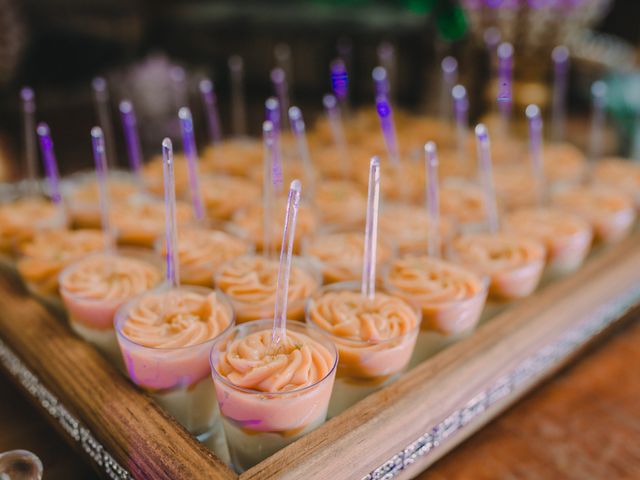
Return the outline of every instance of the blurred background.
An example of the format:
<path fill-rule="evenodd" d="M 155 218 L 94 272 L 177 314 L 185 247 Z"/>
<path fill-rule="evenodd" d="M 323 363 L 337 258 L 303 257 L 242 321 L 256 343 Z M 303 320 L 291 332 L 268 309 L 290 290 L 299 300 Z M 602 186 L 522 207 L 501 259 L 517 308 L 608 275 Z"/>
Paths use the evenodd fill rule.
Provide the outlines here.
<path fill-rule="evenodd" d="M 176 107 L 188 103 L 193 109 L 200 142 L 205 142 L 204 121 L 197 91 L 198 81 L 208 75 L 216 86 L 224 135 L 233 133 L 230 115 L 231 102 L 229 57 L 236 54 L 243 59 L 248 133 L 258 134 L 263 117 L 264 99 L 273 94 L 269 71 L 278 64 L 288 73 L 292 102 L 300 106 L 309 120 L 322 112 L 321 97 L 331 89 L 329 65 L 335 58 L 343 58 L 349 72 L 350 102 L 357 107 L 373 103 L 372 67 L 388 61 L 395 103 L 414 112 L 437 114 L 442 95 L 440 60 L 450 54 L 458 59 L 459 81 L 468 88 L 473 121 L 492 110 L 497 87 L 491 83 L 492 53 L 496 40 L 512 42 L 515 48 L 514 112 L 521 112 L 524 105 L 535 101 L 547 111 L 551 97 L 551 51 L 557 44 L 566 44 L 571 52 L 568 134 L 586 131 L 589 109 L 589 86 L 595 79 L 605 78 L 610 85 L 608 107 L 612 140 L 610 148 L 620 154 L 640 156 L 640 73 L 640 1 L 634 0 L 306 0 L 295 1 L 193 0 L 0 0 L 0 147 L 4 158 L 3 177 L 19 178 L 23 171 L 19 89 L 27 84 L 36 91 L 37 118 L 51 124 L 62 173 L 92 166 L 89 130 L 97 121 L 91 82 L 98 74 L 107 78 L 119 164 L 125 165 L 124 142 L 116 104 L 125 97 L 135 104 L 146 155 L 157 154 L 162 136 L 177 134 Z M 585 141 L 576 134 L 575 143 Z"/>

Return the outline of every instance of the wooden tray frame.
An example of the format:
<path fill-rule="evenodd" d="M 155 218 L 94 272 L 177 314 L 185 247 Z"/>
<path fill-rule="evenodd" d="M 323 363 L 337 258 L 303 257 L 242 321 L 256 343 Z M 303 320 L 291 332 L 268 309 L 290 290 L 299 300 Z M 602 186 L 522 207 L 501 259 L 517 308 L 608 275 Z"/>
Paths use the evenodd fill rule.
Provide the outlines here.
<path fill-rule="evenodd" d="M 388 387 L 373 394 L 298 441 L 238 476 L 114 369 L 94 349 L 71 333 L 67 326 L 27 293 L 15 273 L 4 268 L 0 275 L 0 368 L 15 380 L 67 440 L 84 452 L 104 477 L 114 479 L 144 478 L 165 479 L 355 479 L 371 480 L 412 477 L 449 451 L 575 355 L 579 350 L 640 303 L 640 235 L 635 234 L 620 244 L 593 257 L 580 271 L 550 285 L 481 326 L 472 336 L 460 341 L 414 368 Z"/>

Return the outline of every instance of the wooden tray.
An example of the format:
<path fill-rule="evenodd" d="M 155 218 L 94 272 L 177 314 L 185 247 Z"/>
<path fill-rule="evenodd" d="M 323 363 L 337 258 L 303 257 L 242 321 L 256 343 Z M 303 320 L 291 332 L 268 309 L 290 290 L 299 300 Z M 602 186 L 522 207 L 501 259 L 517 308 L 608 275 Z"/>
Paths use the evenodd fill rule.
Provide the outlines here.
<path fill-rule="evenodd" d="M 402 376 L 398 381 L 360 402 L 314 431 L 238 477 L 104 360 L 92 347 L 72 334 L 64 322 L 26 292 L 14 270 L 0 268 L 0 367 L 20 385 L 69 441 L 79 446 L 106 478 L 208 479 L 377 479 L 408 478 L 420 472 L 487 422 L 546 376 L 555 371 L 583 347 L 640 302 L 640 237 L 637 233 L 620 244 L 595 256 L 577 273 L 554 283 L 481 326 L 473 335 L 447 348 Z"/>

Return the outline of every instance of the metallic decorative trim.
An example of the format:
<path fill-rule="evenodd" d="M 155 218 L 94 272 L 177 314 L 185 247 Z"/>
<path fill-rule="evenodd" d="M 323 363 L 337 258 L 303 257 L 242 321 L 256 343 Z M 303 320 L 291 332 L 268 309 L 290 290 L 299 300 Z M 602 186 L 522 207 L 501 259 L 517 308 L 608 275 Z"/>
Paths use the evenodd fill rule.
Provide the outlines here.
<path fill-rule="evenodd" d="M 53 418 L 57 419 L 62 428 L 71 438 L 80 443 L 83 449 L 93 460 L 99 466 L 103 468 L 107 477 L 116 480 L 129 480 L 133 478 L 106 450 L 95 438 L 87 428 L 63 406 L 56 396 L 49 391 L 0 338 L 0 362 L 10 374 L 16 377 L 25 390 L 30 393 Z"/>
<path fill-rule="evenodd" d="M 490 388 L 480 392 L 466 404 L 451 414 L 415 441 L 373 471 L 362 478 L 362 480 L 390 480 L 395 478 L 406 468 L 416 462 L 418 458 L 429 455 L 447 439 L 455 435 L 457 431 L 481 415 L 494 404 L 512 394 L 541 374 L 557 365 L 624 315 L 640 298 L 640 287 L 635 287 L 613 301 L 599 307 L 580 325 L 566 333 L 556 342 L 543 348 L 525 360 L 508 374 L 499 378 Z"/>

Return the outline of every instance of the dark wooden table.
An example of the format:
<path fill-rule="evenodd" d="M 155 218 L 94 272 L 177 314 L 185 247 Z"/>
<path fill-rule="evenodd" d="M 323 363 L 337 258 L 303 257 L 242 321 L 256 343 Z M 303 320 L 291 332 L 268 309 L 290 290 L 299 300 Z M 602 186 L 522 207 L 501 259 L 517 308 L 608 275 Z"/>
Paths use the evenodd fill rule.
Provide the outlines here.
<path fill-rule="evenodd" d="M 616 329 L 606 340 L 592 347 L 581 357 L 419 476 L 419 480 L 494 479 L 516 480 L 525 479 L 562 479 L 591 480 L 640 479 L 640 323 L 637 318 Z M 0 374 L 0 451 L 19 448 L 29 449 L 39 455 L 45 465 L 45 480 L 93 479 L 96 475 L 44 420 L 12 383 Z"/>

